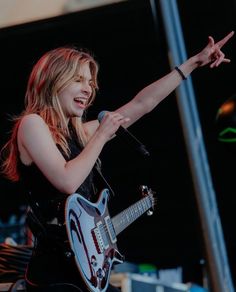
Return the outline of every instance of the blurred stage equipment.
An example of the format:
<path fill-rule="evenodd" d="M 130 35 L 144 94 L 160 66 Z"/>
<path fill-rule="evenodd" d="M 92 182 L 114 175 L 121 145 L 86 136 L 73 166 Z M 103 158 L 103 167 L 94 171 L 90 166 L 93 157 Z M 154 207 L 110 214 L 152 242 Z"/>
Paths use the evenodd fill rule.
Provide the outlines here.
<path fill-rule="evenodd" d="M 6 238 L 11 238 L 18 244 L 25 244 L 27 240 L 27 228 L 25 224 L 26 218 L 26 208 L 25 206 L 21 206 L 20 208 L 19 206 L 18 214 L 11 214 L 6 222 L 0 219 L 0 243 L 4 242 Z"/>
<path fill-rule="evenodd" d="M 216 119 L 216 125 L 217 137 L 220 142 L 231 143 L 236 143 L 236 94 L 226 100 L 220 107 L 217 112 Z"/>
<path fill-rule="evenodd" d="M 25 285 L 24 276 L 27 264 L 31 256 L 32 252 L 32 246 L 26 245 L 15 245 L 7 243 L 1 243 L 0 246 L 0 291 L 25 291 Z M 11 242 L 8 238 L 6 241 Z"/>
<path fill-rule="evenodd" d="M 116 273 L 111 275 L 111 282 L 114 286 L 119 287 L 120 287 L 122 292 L 155 292 L 159 291 L 164 292 L 182 292 L 180 291 L 191 292 L 190 288 L 187 284 L 177 283 L 173 283 L 172 285 L 166 284 L 159 280 L 152 277 L 133 273 Z"/>
<path fill-rule="evenodd" d="M 162 292 L 179 292 L 183 291 L 188 292 L 207 292 L 207 289 L 202 287 L 197 284 L 191 282 L 187 283 L 183 283 L 182 274 L 182 267 L 175 267 L 168 269 L 157 269 L 155 265 L 149 264 L 138 264 L 129 262 L 125 262 L 121 264 L 115 265 L 111 274 L 110 282 L 116 287 L 120 288 L 122 292 Z"/>

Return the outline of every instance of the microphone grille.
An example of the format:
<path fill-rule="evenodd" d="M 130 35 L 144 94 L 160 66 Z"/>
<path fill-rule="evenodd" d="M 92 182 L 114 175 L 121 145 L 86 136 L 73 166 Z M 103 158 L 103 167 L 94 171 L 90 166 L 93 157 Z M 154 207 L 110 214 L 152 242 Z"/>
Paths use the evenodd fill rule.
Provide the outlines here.
<path fill-rule="evenodd" d="M 98 119 L 99 123 L 101 122 L 103 118 L 107 111 L 105 110 L 101 111 L 98 115 Z"/>

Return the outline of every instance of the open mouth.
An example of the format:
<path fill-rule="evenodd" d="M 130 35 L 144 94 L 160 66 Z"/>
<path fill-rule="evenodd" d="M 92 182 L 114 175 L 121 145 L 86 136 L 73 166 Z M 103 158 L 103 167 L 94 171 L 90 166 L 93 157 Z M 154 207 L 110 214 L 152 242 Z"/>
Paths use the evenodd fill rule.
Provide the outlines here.
<path fill-rule="evenodd" d="M 86 99 L 82 98 L 74 98 L 74 100 L 80 107 L 85 108 L 86 106 Z"/>

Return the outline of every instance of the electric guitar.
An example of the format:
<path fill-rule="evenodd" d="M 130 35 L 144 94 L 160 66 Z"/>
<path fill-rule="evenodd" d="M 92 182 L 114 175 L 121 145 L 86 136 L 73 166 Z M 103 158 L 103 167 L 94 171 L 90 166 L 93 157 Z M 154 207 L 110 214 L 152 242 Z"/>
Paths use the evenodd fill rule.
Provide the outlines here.
<path fill-rule="evenodd" d="M 65 218 L 67 233 L 69 240 L 70 246 L 73 252 L 77 267 L 85 284 L 89 291 L 98 292 L 106 291 L 109 283 L 110 274 L 113 264 L 118 263 L 122 263 L 124 259 L 117 249 L 117 240 L 116 236 L 147 211 L 148 216 L 152 214 L 155 202 L 154 193 L 146 186 L 141 186 L 141 190 L 144 197 L 111 219 L 109 213 L 107 206 L 107 202 L 109 197 L 109 189 L 102 190 L 96 203 L 92 203 L 77 193 L 70 195 L 67 199 L 65 209 Z"/>

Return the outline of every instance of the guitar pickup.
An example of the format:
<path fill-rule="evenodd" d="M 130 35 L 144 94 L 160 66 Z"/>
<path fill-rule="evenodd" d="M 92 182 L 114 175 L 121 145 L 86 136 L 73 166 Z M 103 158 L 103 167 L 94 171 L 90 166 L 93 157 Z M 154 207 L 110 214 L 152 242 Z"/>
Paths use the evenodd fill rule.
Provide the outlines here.
<path fill-rule="evenodd" d="M 113 244 L 116 243 L 117 240 L 116 235 L 112 221 L 110 217 L 108 216 L 104 218 L 105 220 L 106 225 L 110 239 Z"/>

